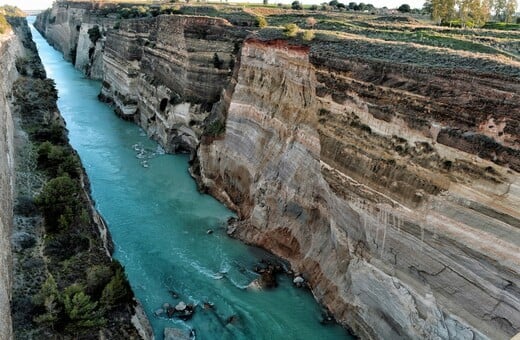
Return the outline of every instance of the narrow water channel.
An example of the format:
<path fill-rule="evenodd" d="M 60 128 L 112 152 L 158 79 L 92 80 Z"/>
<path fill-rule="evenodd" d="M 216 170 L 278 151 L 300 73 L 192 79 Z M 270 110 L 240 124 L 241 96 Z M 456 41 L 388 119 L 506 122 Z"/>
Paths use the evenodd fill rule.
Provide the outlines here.
<path fill-rule="evenodd" d="M 31 25 L 32 33 L 48 76 L 55 80 L 59 94 L 58 106 L 67 124 L 71 144 L 78 151 L 91 183 L 92 195 L 98 209 L 108 223 L 116 249 L 114 255 L 124 266 L 135 294 L 143 305 L 152 325 L 157 339 L 162 339 L 165 326 L 196 330 L 197 339 L 349 339 L 347 332 L 337 325 L 320 325 L 321 311 L 309 292 L 294 288 L 288 278 L 282 277 L 280 286 L 274 290 L 254 291 L 244 288 L 257 276 L 251 269 L 265 254 L 228 237 L 225 232 L 226 220 L 234 214 L 211 197 L 197 192 L 195 183 L 187 172 L 188 158 L 182 155 L 167 155 L 135 125 L 117 118 L 110 107 L 97 100 L 101 82 L 88 80 L 49 45 Z M 165 302 L 174 305 L 181 300 L 200 305 L 207 300 L 215 305 L 213 310 L 197 309 L 193 318 L 187 322 L 153 315 Z M 225 322 L 233 315 L 235 320 L 230 323 Z M 180 298 L 175 299 L 171 293 L 176 292 Z M 214 230 L 213 234 L 207 234 L 208 229 Z"/>

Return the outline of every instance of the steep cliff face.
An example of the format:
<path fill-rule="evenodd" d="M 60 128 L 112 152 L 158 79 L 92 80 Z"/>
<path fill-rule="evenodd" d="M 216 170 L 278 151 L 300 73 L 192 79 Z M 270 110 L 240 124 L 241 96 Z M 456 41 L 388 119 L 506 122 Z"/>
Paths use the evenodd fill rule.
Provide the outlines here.
<path fill-rule="evenodd" d="M 243 48 L 237 82 L 231 98 L 224 138 L 200 146 L 199 155 L 204 183 L 212 193 L 239 211 L 241 219 L 234 232 L 239 238 L 262 246 L 290 260 L 295 268 L 309 278 L 315 295 L 342 321 L 364 337 L 373 338 L 507 338 L 520 331 L 520 258 L 518 156 L 519 81 L 505 73 L 492 76 L 472 69 L 462 70 L 455 75 L 447 75 L 437 68 L 389 64 L 349 58 L 333 49 L 291 47 L 282 42 L 248 40 Z M 458 97 L 462 93 L 471 94 L 472 98 Z M 342 42 L 342 49 L 355 48 Z"/>
<path fill-rule="evenodd" d="M 203 132 L 205 120 L 212 111 L 218 111 L 217 105 L 222 91 L 229 83 L 238 46 L 246 33 L 232 26 L 224 19 L 188 16 L 160 16 L 156 18 L 129 20 L 122 23 L 120 29 L 109 31 L 105 45 L 104 60 L 104 71 L 102 95 L 107 99 L 114 102 L 117 111 L 124 117 L 134 119 L 154 138 L 167 148 L 167 151 L 189 151 L 195 149 Z"/>
<path fill-rule="evenodd" d="M 245 32 L 222 19 L 188 16 L 162 16 L 122 22 L 119 29 L 108 30 L 104 41 L 102 98 L 113 102 L 120 116 L 134 119 L 169 151 L 197 150 L 197 170 L 204 188 L 238 212 L 241 221 L 231 228 L 235 236 L 270 250 L 287 259 L 310 282 L 315 297 L 332 311 L 338 320 L 364 338 L 506 339 L 520 331 L 520 187 L 520 96 L 520 63 L 510 60 L 445 49 L 345 35 L 325 41 L 320 38 L 304 46 L 266 38 L 251 38 L 242 44 Z M 226 116 L 225 129 L 217 123 Z M 53 23 L 46 30 L 59 28 Z"/>
<path fill-rule="evenodd" d="M 63 53 L 65 59 L 72 62 L 76 68 L 80 70 L 93 79 L 102 79 L 103 75 L 103 52 L 106 31 L 113 28 L 117 21 L 115 18 L 102 18 L 92 14 L 94 9 L 99 8 L 96 4 L 85 2 L 78 2 L 71 5 L 65 2 L 55 3 L 53 7 L 38 15 L 35 26 L 46 38 L 50 44 Z"/>
<path fill-rule="evenodd" d="M 0 36 L 0 68 L 2 71 L 0 74 L 0 328 L 2 331 L 2 336 L 9 340 L 12 336 L 11 316 L 10 309 L 12 277 L 11 269 L 12 265 L 10 239 L 11 235 L 13 211 L 14 175 L 14 169 L 13 120 L 10 107 L 10 95 L 12 84 L 18 75 L 15 66 L 17 57 L 23 56 L 23 49 L 19 39 L 12 31 Z"/>

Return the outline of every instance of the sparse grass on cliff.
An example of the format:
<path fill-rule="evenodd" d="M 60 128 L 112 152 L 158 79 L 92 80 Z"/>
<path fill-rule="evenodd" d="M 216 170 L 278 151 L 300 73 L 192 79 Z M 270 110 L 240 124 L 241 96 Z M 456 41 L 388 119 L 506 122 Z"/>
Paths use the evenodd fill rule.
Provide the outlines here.
<path fill-rule="evenodd" d="M 0 34 L 3 34 L 7 32 L 10 28 L 10 26 L 7 21 L 4 15 L 0 14 Z"/>

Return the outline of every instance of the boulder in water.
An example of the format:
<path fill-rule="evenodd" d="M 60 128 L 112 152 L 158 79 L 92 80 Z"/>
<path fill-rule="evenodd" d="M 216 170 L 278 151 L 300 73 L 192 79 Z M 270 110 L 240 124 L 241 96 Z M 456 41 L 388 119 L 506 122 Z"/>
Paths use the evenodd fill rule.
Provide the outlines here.
<path fill-rule="evenodd" d="M 305 283 L 305 279 L 301 276 L 296 276 L 293 280 L 294 285 L 299 288 L 303 287 Z"/>
<path fill-rule="evenodd" d="M 178 311 L 184 311 L 186 309 L 187 305 L 182 301 L 180 302 L 175 306 L 175 310 Z"/>
<path fill-rule="evenodd" d="M 154 314 L 155 316 L 159 316 L 163 314 L 165 311 L 164 309 L 160 308 L 156 310 L 155 309 Z"/>
<path fill-rule="evenodd" d="M 166 310 L 172 306 L 168 303 L 163 303 L 162 307 L 165 311 Z"/>
<path fill-rule="evenodd" d="M 164 329 L 164 340 L 189 340 L 190 338 L 190 334 L 186 331 L 181 329 L 175 328 L 170 328 L 168 327 Z"/>

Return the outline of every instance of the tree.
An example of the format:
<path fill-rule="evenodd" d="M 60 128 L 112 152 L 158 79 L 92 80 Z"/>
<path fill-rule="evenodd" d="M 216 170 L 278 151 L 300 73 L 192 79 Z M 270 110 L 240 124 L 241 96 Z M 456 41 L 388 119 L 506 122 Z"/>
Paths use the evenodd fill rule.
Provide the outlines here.
<path fill-rule="evenodd" d="M 332 0 L 328 3 L 329 5 L 330 6 L 336 8 L 338 6 L 339 2 L 336 0 Z"/>
<path fill-rule="evenodd" d="M 432 4 L 431 0 L 427 0 L 423 5 L 422 9 L 422 13 L 425 14 L 430 14 L 431 16 L 432 10 Z"/>
<path fill-rule="evenodd" d="M 291 5 L 291 8 L 294 10 L 302 10 L 303 8 L 302 4 L 298 1 L 293 1 Z"/>
<path fill-rule="evenodd" d="M 268 5 L 268 0 L 263 0 L 263 4 L 266 5 Z"/>
<path fill-rule="evenodd" d="M 32 300 L 35 305 L 44 307 L 45 313 L 39 315 L 34 318 L 34 321 L 40 324 L 45 324 L 51 327 L 53 327 L 59 317 L 59 313 L 61 312 L 61 298 L 60 294 L 58 290 L 57 284 L 53 276 L 49 274 L 49 276 L 43 284 L 40 290 L 37 294 L 33 296 Z"/>
<path fill-rule="evenodd" d="M 455 16 L 455 0 L 431 0 L 432 8 L 432 19 L 438 23 L 451 21 Z"/>
<path fill-rule="evenodd" d="M 65 219 L 74 218 L 78 212 L 80 207 L 79 196 L 79 189 L 77 184 L 68 176 L 62 176 L 53 179 L 46 183 L 42 191 L 36 199 L 36 203 L 42 208 L 47 229 L 51 231 L 56 230 L 58 226 L 62 228 L 69 225 L 62 225 Z"/>
<path fill-rule="evenodd" d="M 508 22 L 513 22 L 513 18 L 515 14 L 517 6 L 518 6 L 517 0 L 507 0 L 506 2 L 504 14 L 504 21 L 510 23 Z"/>
<path fill-rule="evenodd" d="M 350 2 L 348 5 L 348 9 L 351 10 L 355 11 L 359 9 L 358 5 L 356 5 L 358 4 L 354 2 Z"/>
<path fill-rule="evenodd" d="M 102 316 L 102 314 L 97 307 L 98 303 L 92 301 L 89 295 L 85 294 L 82 287 L 78 285 L 73 285 L 66 288 L 64 293 L 63 302 L 66 314 L 71 322 L 71 328 L 76 329 L 95 327 L 103 325 L 106 321 Z"/>
<path fill-rule="evenodd" d="M 459 18 L 463 26 L 482 26 L 488 20 L 489 16 L 489 9 L 485 0 L 459 0 L 457 3 L 459 10 Z"/>
<path fill-rule="evenodd" d="M 103 290 L 101 298 L 102 303 L 106 309 L 111 309 L 115 307 L 119 303 L 124 302 L 129 300 L 133 297 L 127 280 L 123 270 L 120 266 L 116 270 L 115 274 L 110 281 Z"/>
<path fill-rule="evenodd" d="M 410 6 L 407 4 L 402 4 L 398 9 L 399 12 L 404 13 L 409 13 L 411 10 Z"/>

